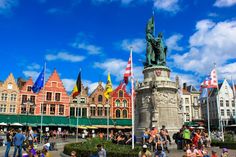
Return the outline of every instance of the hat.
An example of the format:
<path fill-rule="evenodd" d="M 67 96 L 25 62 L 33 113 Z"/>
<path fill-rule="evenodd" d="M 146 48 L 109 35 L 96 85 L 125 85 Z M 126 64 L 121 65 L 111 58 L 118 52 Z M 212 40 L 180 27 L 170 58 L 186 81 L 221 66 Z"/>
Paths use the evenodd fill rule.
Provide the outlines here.
<path fill-rule="evenodd" d="M 152 125 L 152 128 L 157 127 L 154 125 Z"/>
<path fill-rule="evenodd" d="M 224 152 L 228 152 L 228 149 L 227 148 L 223 148 L 222 152 L 223 151 Z"/>
<path fill-rule="evenodd" d="M 144 143 L 143 148 L 147 148 L 147 145 L 145 144 Z"/>

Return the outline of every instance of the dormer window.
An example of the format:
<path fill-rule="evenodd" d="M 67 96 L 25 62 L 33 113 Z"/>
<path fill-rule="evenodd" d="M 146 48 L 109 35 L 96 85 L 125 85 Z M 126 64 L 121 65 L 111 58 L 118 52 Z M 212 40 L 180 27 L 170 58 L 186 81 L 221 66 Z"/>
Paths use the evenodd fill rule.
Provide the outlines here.
<path fill-rule="evenodd" d="M 29 86 L 27 87 L 27 91 L 29 91 L 30 92 L 32 88 L 33 87 Z"/>

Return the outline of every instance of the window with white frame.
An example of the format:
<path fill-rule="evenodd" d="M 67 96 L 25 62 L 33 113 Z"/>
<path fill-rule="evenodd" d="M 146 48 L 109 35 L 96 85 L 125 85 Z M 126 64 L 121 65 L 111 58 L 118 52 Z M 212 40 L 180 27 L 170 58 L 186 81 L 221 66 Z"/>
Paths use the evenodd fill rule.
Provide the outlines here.
<path fill-rule="evenodd" d="M 98 116 L 102 116 L 103 114 L 103 107 L 98 107 Z"/>
<path fill-rule="evenodd" d="M 16 108 L 17 107 L 13 104 L 10 104 L 10 112 L 13 113 L 15 112 Z"/>
<path fill-rule="evenodd" d="M 229 100 L 226 100 L 226 107 L 229 107 Z"/>
<path fill-rule="evenodd" d="M 0 112 L 2 113 L 6 112 L 6 104 L 1 104 L 0 107 Z"/>
<path fill-rule="evenodd" d="M 14 94 L 11 94 L 11 101 L 16 101 L 16 96 L 18 95 Z"/>
<path fill-rule="evenodd" d="M 123 110 L 123 118 L 128 118 L 128 114 L 127 110 Z"/>
<path fill-rule="evenodd" d="M 123 100 L 123 106 L 124 108 L 129 107 L 127 105 L 127 101 L 125 100 Z"/>
<path fill-rule="evenodd" d="M 2 100 L 3 101 L 7 101 L 7 93 L 2 93 L 1 101 Z"/>
<path fill-rule="evenodd" d="M 81 104 L 85 104 L 86 103 L 85 98 L 80 98 L 80 102 Z"/>
<path fill-rule="evenodd" d="M 120 107 L 120 100 L 116 100 L 115 102 L 115 106 L 118 107 Z"/>
<path fill-rule="evenodd" d="M 188 113 L 186 116 L 186 121 L 190 121 L 190 115 Z"/>
<path fill-rule="evenodd" d="M 190 112 L 190 107 L 188 106 L 186 106 L 186 111 L 187 113 Z"/>
<path fill-rule="evenodd" d="M 235 116 L 235 109 L 232 110 L 233 116 Z"/>
<path fill-rule="evenodd" d="M 64 115 L 64 105 L 59 105 L 59 115 Z"/>
<path fill-rule="evenodd" d="M 185 104 L 189 104 L 189 98 L 185 98 Z"/>
<path fill-rule="evenodd" d="M 227 116 L 230 116 L 230 111 L 231 110 L 227 109 Z"/>
<path fill-rule="evenodd" d="M 96 114 L 96 107 L 90 107 L 90 112 L 91 116 L 95 116 Z"/>
<path fill-rule="evenodd" d="M 223 107 L 223 100 L 220 100 L 220 106 Z"/>
<path fill-rule="evenodd" d="M 224 113 L 224 109 L 221 109 L 221 116 L 222 116 L 226 115 Z"/>

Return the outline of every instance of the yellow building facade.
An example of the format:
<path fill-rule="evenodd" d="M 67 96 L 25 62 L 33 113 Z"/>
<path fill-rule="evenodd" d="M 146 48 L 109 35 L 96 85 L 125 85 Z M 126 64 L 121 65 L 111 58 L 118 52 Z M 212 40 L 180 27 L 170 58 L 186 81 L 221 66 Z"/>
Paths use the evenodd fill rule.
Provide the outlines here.
<path fill-rule="evenodd" d="M 14 114 L 18 113 L 19 105 L 21 103 L 17 102 L 19 101 L 19 89 L 16 82 L 14 77 L 12 73 L 10 73 L 10 74 L 7 78 L 0 86 L 0 113 L 3 114 Z"/>

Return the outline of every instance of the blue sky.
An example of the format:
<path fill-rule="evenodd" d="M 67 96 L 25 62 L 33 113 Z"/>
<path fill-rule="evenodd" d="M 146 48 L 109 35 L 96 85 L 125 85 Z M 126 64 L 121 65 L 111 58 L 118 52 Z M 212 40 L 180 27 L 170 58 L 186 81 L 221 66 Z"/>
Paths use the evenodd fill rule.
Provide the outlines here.
<path fill-rule="evenodd" d="M 142 63 L 145 59 L 145 25 L 152 14 L 152 10 L 155 10 L 156 33 L 163 32 L 164 38 L 168 48 L 168 65 L 172 70 L 172 79 L 178 74 L 182 81 L 191 84 L 198 85 L 207 74 L 210 72 L 215 62 L 217 65 L 219 79 L 230 78 L 236 79 L 236 0 L 122 0 L 14 0 L 0 0 L 0 51 L 1 57 L 0 68 L 1 66 L 0 80 L 5 80 L 11 71 L 16 78 L 21 77 L 27 79 L 30 75 L 35 80 L 42 68 L 45 61 L 47 64 L 47 76 L 56 68 L 68 91 L 71 91 L 81 67 L 82 71 L 82 77 L 84 84 L 93 89 L 99 80 L 106 82 L 108 70 L 111 72 L 111 78 L 114 86 L 118 85 L 122 78 L 129 56 L 129 47 L 133 46 L 134 75 L 137 80 L 141 81 L 143 77 L 142 74 L 143 67 Z"/>

